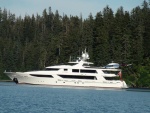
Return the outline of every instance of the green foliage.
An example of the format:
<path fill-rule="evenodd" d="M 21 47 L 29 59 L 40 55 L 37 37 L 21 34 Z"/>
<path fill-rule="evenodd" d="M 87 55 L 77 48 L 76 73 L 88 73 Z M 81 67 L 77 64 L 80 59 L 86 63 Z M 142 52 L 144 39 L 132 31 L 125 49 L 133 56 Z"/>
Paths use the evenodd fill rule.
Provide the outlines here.
<path fill-rule="evenodd" d="M 139 87 L 150 87 L 150 73 L 149 69 L 150 65 L 150 31 L 150 9 L 149 4 L 145 0 L 140 8 L 139 5 L 132 10 L 131 9 L 131 13 L 124 11 L 123 7 L 118 8 L 117 12 L 115 14 L 109 6 L 106 6 L 103 11 L 96 14 L 95 18 L 90 14 L 88 18 L 83 20 L 81 15 L 80 17 L 76 16 L 72 16 L 68 17 L 67 15 L 60 16 L 57 10 L 54 14 L 49 6 L 48 11 L 44 8 L 42 16 L 38 15 L 26 16 L 24 18 L 20 17 L 16 17 L 5 9 L 0 9 L 0 79 L 5 79 L 6 76 L 3 75 L 4 70 L 10 71 L 22 71 L 42 69 L 46 66 L 56 64 L 63 63 L 68 61 L 70 56 L 76 56 L 81 55 L 81 53 L 86 47 L 90 55 L 91 61 L 93 61 L 96 65 L 101 66 L 106 64 L 112 61 L 120 63 L 128 64 L 132 64 L 132 67 L 123 68 L 123 76 L 127 83 L 132 86 Z"/>

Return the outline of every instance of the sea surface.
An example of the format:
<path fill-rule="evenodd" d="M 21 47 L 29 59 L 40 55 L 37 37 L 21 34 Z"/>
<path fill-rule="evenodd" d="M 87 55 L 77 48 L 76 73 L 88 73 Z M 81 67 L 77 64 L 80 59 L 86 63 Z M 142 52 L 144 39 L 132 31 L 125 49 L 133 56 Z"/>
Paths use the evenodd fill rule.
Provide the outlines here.
<path fill-rule="evenodd" d="M 133 91 L 117 90 L 92 89 L 72 88 L 52 87 L 48 86 L 30 85 L 19 85 L 12 82 L 0 82 L 0 113 L 150 113 L 150 92 Z"/>

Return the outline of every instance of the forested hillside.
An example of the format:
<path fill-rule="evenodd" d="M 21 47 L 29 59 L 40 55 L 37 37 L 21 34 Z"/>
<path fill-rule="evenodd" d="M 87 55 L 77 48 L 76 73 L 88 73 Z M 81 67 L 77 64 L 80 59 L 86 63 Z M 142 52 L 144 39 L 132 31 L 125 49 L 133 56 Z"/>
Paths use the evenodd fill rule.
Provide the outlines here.
<path fill-rule="evenodd" d="M 94 62 L 98 66 L 106 65 L 112 61 L 122 64 L 123 73 L 123 77 L 129 85 L 137 87 L 150 87 L 150 5 L 145 0 L 140 7 L 139 5 L 130 11 L 131 12 L 124 11 L 123 7 L 118 8 L 118 10 L 114 13 L 112 9 L 107 5 L 103 10 L 95 15 L 89 14 L 89 18 L 83 19 L 82 16 L 74 16 L 60 15 L 58 11 L 52 12 L 51 8 L 43 10 L 43 15 L 36 15 L 21 17 L 17 17 L 6 9 L 0 9 L 0 79 L 6 79 L 6 77 L 3 73 L 5 70 L 10 71 L 22 71 L 42 69 L 46 66 L 56 64 L 63 63 L 68 61 L 70 56 L 78 56 L 81 52 L 86 47 L 90 56 L 90 61 Z M 130 66 L 126 66 L 127 64 L 131 64 Z"/>

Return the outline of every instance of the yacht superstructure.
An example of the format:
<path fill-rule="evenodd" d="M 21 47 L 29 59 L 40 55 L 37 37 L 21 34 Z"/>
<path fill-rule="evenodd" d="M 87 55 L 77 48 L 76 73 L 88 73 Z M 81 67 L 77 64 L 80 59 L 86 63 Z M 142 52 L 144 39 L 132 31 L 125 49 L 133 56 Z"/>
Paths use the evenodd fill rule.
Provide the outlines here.
<path fill-rule="evenodd" d="M 85 87 L 104 88 L 128 88 L 125 82 L 121 79 L 121 68 L 120 70 L 117 66 L 119 65 L 116 63 L 112 63 L 108 65 L 105 67 L 94 67 L 92 62 L 88 62 L 89 56 L 85 49 L 84 53 L 83 51 L 82 54 L 83 55 L 76 60 L 77 61 L 72 61 L 68 62 L 68 64 L 59 65 L 49 66 L 47 67 L 43 70 L 36 71 L 20 72 L 4 72 L 7 76 L 13 80 L 14 82 L 22 84 L 34 84 L 43 85 L 60 86 L 79 87 Z"/>

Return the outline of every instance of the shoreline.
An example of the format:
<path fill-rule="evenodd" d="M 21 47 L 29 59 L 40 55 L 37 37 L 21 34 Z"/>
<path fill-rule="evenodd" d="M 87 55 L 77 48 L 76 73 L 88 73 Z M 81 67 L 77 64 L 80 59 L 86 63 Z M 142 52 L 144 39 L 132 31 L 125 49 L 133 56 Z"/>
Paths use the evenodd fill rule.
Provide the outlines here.
<path fill-rule="evenodd" d="M 126 91 L 130 91 L 141 92 L 150 92 L 150 88 L 137 88 L 133 87 L 135 88 L 130 87 L 126 89 Z"/>
<path fill-rule="evenodd" d="M 14 82 L 11 80 L 0 80 L 0 82 Z"/>

